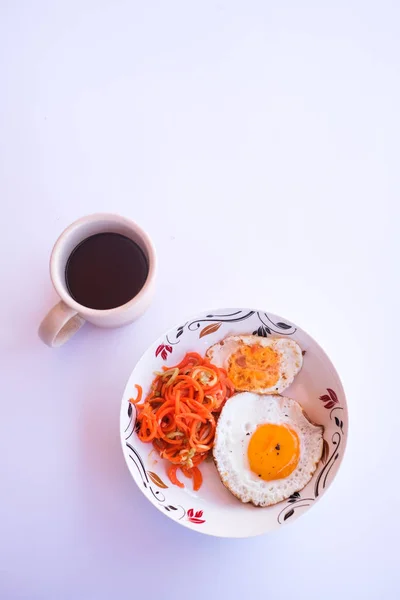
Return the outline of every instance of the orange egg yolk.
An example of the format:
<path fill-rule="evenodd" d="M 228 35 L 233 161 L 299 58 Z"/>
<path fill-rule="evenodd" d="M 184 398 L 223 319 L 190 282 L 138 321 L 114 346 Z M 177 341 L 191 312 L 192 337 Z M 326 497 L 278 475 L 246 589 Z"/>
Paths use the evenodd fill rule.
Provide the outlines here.
<path fill-rule="evenodd" d="M 267 481 L 288 477 L 296 467 L 299 461 L 300 455 L 300 443 L 299 438 L 296 432 L 286 425 L 268 424 L 263 424 L 258 427 L 251 437 L 248 448 L 248 457 L 251 470 L 260 478 Z"/>
<path fill-rule="evenodd" d="M 280 371 L 280 354 L 270 347 L 264 347 L 257 344 L 252 346 L 246 345 L 241 346 L 239 350 L 231 356 L 228 367 L 228 374 L 231 381 L 236 389 L 254 390 L 261 388 L 270 388 L 274 386 L 279 379 Z"/>

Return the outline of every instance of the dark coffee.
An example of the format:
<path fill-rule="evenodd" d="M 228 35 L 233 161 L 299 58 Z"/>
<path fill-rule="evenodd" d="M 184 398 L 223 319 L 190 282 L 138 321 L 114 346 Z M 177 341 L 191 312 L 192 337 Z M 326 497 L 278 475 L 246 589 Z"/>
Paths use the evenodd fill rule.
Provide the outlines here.
<path fill-rule="evenodd" d="M 90 308 L 104 310 L 118 307 L 126 303 L 136 296 L 145 283 L 149 269 L 147 260 L 141 248 L 129 238 L 117 233 L 108 232 L 94 235 L 82 241 L 72 252 L 67 262 L 65 273 L 66 284 L 69 292 L 74 300 L 83 305 Z"/>

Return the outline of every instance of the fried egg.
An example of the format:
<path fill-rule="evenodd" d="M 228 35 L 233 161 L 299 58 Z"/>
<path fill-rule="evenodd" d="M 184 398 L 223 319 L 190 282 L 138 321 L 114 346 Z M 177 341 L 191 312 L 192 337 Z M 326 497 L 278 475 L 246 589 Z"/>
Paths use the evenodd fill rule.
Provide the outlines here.
<path fill-rule="evenodd" d="M 222 482 L 242 502 L 264 507 L 278 503 L 304 488 L 311 478 L 316 469 L 323 450 L 323 426 L 314 424 L 309 421 L 302 408 L 295 400 L 281 396 L 263 396 L 246 392 L 234 395 L 224 406 L 218 421 L 213 450 L 214 460 Z"/>
<path fill-rule="evenodd" d="M 302 367 L 303 359 L 300 347 L 294 340 L 285 338 L 265 338 L 254 335 L 241 335 L 237 336 L 230 336 L 207 349 L 206 355 L 211 362 L 217 366 L 225 368 L 232 383 L 237 391 L 250 391 L 262 394 L 280 394 L 292 383 L 294 378 Z"/>

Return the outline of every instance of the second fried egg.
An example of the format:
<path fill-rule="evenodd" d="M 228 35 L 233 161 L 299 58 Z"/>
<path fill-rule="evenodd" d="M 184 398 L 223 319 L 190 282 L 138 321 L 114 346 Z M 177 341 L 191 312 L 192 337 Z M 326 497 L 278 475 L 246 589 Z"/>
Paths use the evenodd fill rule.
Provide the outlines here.
<path fill-rule="evenodd" d="M 294 340 L 286 338 L 275 338 L 271 337 L 265 338 L 254 335 L 239 335 L 227 337 L 208 349 L 206 354 L 210 361 L 217 366 L 225 368 L 232 383 L 237 391 L 249 391 L 261 394 L 280 394 L 292 383 L 294 378 L 301 368 L 303 361 L 302 352 L 299 346 Z"/>

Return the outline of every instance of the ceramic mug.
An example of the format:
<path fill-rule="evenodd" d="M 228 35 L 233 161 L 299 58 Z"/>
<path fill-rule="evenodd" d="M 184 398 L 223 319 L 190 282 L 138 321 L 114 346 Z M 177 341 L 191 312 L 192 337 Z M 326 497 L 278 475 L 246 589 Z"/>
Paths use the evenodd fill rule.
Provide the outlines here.
<path fill-rule="evenodd" d="M 115 214 L 100 213 L 81 218 L 70 225 L 60 236 L 56 242 L 50 258 L 50 274 L 54 287 L 61 299 L 59 303 L 52 308 L 42 322 L 39 328 L 39 335 L 43 342 L 52 347 L 61 346 L 77 332 L 83 325 L 87 321 L 99 327 L 118 327 L 132 322 L 141 316 L 148 307 L 154 294 L 156 270 L 156 255 L 154 247 L 148 235 L 135 223 L 129 219 Z M 75 301 L 70 294 L 66 286 L 65 275 L 66 264 L 71 253 L 80 242 L 93 235 L 106 232 L 112 232 L 121 234 L 129 238 L 139 245 L 147 259 L 149 269 L 146 281 L 140 292 L 125 304 L 115 308 L 103 310 L 89 308 Z"/>

